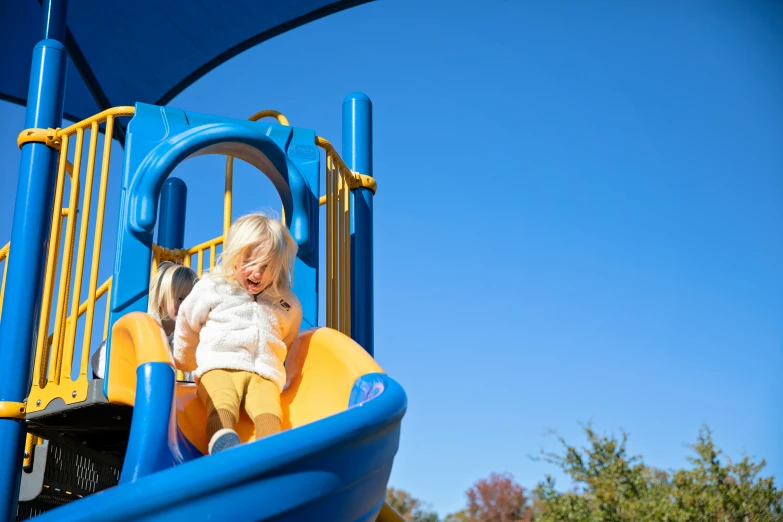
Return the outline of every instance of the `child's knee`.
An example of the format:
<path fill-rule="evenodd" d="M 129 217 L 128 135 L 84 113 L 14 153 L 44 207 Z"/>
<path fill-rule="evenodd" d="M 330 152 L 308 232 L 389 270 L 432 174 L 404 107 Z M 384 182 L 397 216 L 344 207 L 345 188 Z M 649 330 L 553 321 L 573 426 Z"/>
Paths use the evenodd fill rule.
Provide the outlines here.
<path fill-rule="evenodd" d="M 268 414 L 276 417 L 282 420 L 282 412 L 279 389 L 275 383 L 256 375 L 252 383 L 248 388 L 248 394 L 245 400 L 245 404 L 248 415 L 252 420 L 261 415 Z"/>
<path fill-rule="evenodd" d="M 230 412 L 238 420 L 239 413 L 240 398 L 232 381 L 228 375 L 221 375 L 221 371 L 212 371 L 205 374 L 201 379 L 197 387 L 197 394 L 204 404 L 207 409 L 208 416 L 213 410 L 224 410 Z"/>

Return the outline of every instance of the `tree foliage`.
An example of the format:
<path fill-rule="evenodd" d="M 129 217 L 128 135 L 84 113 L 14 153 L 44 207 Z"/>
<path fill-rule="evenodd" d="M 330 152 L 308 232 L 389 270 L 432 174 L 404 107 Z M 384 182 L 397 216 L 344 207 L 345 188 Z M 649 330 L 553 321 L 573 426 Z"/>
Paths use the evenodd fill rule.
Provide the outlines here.
<path fill-rule="evenodd" d="M 386 497 L 386 503 L 401 515 L 407 522 L 440 522 L 436 513 L 428 511 L 425 504 L 419 499 L 404 490 L 392 488 L 387 488 Z"/>
<path fill-rule="evenodd" d="M 762 460 L 758 465 L 747 457 L 736 463 L 727 458 L 721 461 L 722 452 L 714 445 L 710 431 L 706 427 L 700 431 L 698 442 L 691 447 L 694 455 L 689 458 L 692 467 L 668 473 L 645 465 L 640 456 L 629 456 L 626 449 L 627 433 L 620 438 L 600 436 L 589 426 L 585 428 L 588 441 L 587 447 L 580 449 L 560 439 L 563 449 L 562 454 L 549 453 L 544 455 L 545 460 L 559 467 L 572 478 L 577 487 L 574 491 L 560 492 L 556 490 L 554 480 L 549 476 L 534 490 L 541 508 L 535 522 L 586 521 L 613 522 L 640 521 L 687 522 L 783 522 L 783 493 L 775 488 L 772 477 L 764 478 L 759 476 L 766 463 Z"/>
<path fill-rule="evenodd" d="M 443 522 L 469 522 L 470 520 L 466 510 L 462 510 L 452 514 L 447 515 Z"/>
<path fill-rule="evenodd" d="M 773 477 L 762 477 L 765 461 L 756 462 L 749 456 L 735 462 L 724 455 L 715 445 L 710 431 L 703 427 L 688 459 L 690 464 L 687 468 L 668 472 L 646 465 L 641 456 L 628 454 L 626 433 L 619 438 L 599 435 L 590 425 L 584 428 L 588 444 L 580 449 L 559 438 L 562 448 L 559 453 L 544 453 L 543 459 L 561 469 L 571 478 L 576 487 L 568 491 L 558 491 L 551 475 L 539 483 L 531 500 L 509 474 L 494 474 L 478 481 L 466 491 L 467 503 L 462 511 L 446 516 L 444 522 L 783 522 L 783 492 L 775 487 Z M 410 522 L 438 522 L 437 515 L 424 509 L 421 501 L 402 490 L 388 489 L 386 501 Z"/>
<path fill-rule="evenodd" d="M 525 494 L 525 489 L 514 481 L 512 475 L 493 473 L 488 478 L 477 481 L 466 493 L 468 522 L 527 522 L 532 520 L 532 512 L 528 504 L 528 499 Z"/>

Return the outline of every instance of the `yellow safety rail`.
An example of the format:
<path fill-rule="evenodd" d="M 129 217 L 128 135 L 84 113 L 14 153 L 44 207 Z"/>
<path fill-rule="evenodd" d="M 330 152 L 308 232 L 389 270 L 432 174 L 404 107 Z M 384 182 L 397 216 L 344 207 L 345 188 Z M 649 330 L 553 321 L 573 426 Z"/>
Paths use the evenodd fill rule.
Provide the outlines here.
<path fill-rule="evenodd" d="M 326 194 L 319 199 L 319 203 L 326 206 L 326 325 L 350 336 L 351 326 L 350 314 L 351 304 L 351 278 L 350 222 L 351 202 L 350 191 L 355 188 L 364 187 L 376 192 L 376 182 L 369 176 L 351 171 L 331 144 L 324 138 L 316 137 L 316 144 L 326 152 Z"/>
<path fill-rule="evenodd" d="M 217 256 L 217 248 L 223 244 L 224 236 L 219 237 L 209 240 L 188 249 L 170 249 L 153 244 L 152 248 L 153 252 L 153 257 L 152 276 L 156 274 L 159 264 L 165 261 L 169 261 L 193 268 L 198 277 L 202 277 L 204 270 L 210 270 L 216 266 Z M 191 266 L 195 255 L 196 257 L 196 267 Z M 209 263 L 205 266 L 205 262 Z"/>
<path fill-rule="evenodd" d="M 326 214 L 326 325 L 349 336 L 351 328 L 350 317 L 350 269 L 350 185 L 349 181 L 353 174 L 328 141 L 322 138 L 316 138 L 316 144 L 326 151 L 326 192 L 325 196 Z"/>
<path fill-rule="evenodd" d="M 192 257 L 196 255 L 196 266 L 195 270 L 198 277 L 202 277 L 204 269 L 205 253 L 209 250 L 209 257 L 208 264 L 206 268 L 208 270 L 216 267 L 217 255 L 217 248 L 223 244 L 224 236 L 220 236 L 195 246 L 187 250 L 184 257 L 183 262 L 184 266 L 192 267 Z"/>
<path fill-rule="evenodd" d="M 47 255 L 45 277 L 31 393 L 28 399 L 27 412 L 42 411 L 54 398 L 60 398 L 67 404 L 85 401 L 87 393 L 87 375 L 96 301 L 106 294 L 106 318 L 104 322 L 104 340 L 108 332 L 108 325 L 111 278 L 99 285 L 98 276 L 112 138 L 115 118 L 134 115 L 134 107 L 117 107 L 103 112 L 63 129 L 27 129 L 20 134 L 18 143 L 41 142 L 60 151 L 55 190 L 55 201 L 51 224 L 51 233 Z M 87 298 L 84 302 L 80 301 L 84 276 L 90 218 L 100 125 L 105 123 L 103 147 Z M 85 315 L 83 342 L 78 376 L 74 381 L 71 377 L 78 320 Z M 80 206 L 82 161 L 85 133 L 88 129 L 90 133 L 83 198 Z M 67 206 L 63 206 L 66 180 L 71 182 Z M 74 140 L 73 165 L 66 158 Z M 60 277 L 56 295 L 54 290 L 58 261 Z M 48 334 L 53 311 L 54 315 L 53 333 Z M 77 225 L 79 213 L 81 217 L 77 243 Z M 63 230 L 65 235 L 61 252 L 60 246 Z"/>

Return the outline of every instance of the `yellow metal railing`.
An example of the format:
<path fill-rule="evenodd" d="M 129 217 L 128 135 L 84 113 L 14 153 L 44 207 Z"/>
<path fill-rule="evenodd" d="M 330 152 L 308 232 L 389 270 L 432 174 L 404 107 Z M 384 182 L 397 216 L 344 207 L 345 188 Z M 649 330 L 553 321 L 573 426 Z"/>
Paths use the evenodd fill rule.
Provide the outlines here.
<path fill-rule="evenodd" d="M 326 152 L 326 195 L 319 197 L 319 204 L 326 206 L 326 325 L 350 336 L 351 326 L 350 312 L 351 306 L 351 274 L 350 221 L 351 203 L 350 190 L 364 186 L 375 193 L 376 189 L 375 181 L 369 176 L 351 171 L 328 140 L 316 136 L 316 144 Z"/>
<path fill-rule="evenodd" d="M 41 411 L 55 398 L 60 398 L 67 404 L 85 401 L 87 392 L 87 375 L 96 301 L 105 295 L 107 310 L 104 326 L 104 340 L 108 332 L 108 312 L 112 278 L 99 285 L 98 277 L 113 129 L 115 118 L 134 115 L 134 107 L 117 107 L 103 112 L 63 129 L 29 129 L 21 133 L 18 142 L 42 142 L 60 151 L 55 190 L 55 201 L 51 224 L 51 233 L 47 255 L 42 303 L 31 391 L 27 406 L 27 412 Z M 85 265 L 100 128 L 105 123 L 97 202 L 87 289 L 88 297 L 83 303 L 80 298 L 86 269 Z M 85 320 L 79 373 L 75 380 L 71 378 L 77 334 L 77 323 L 83 315 Z M 85 134 L 88 130 L 90 134 L 84 179 L 84 191 L 80 205 L 82 164 Z M 70 184 L 67 205 L 63 205 L 67 180 Z M 69 164 L 67 156 L 73 142 L 73 165 Z M 55 295 L 55 281 L 59 261 L 59 283 Z M 53 319 L 53 333 L 48 332 Z"/>
<path fill-rule="evenodd" d="M 350 186 L 349 179 L 353 177 L 353 173 L 347 166 L 331 144 L 325 139 L 318 137 L 315 143 L 326 151 L 326 193 L 323 198 L 326 206 L 326 325 L 348 335 L 351 329 L 350 318 L 350 269 Z"/>
<path fill-rule="evenodd" d="M 152 246 L 153 254 L 152 276 L 156 274 L 159 264 L 165 261 L 169 261 L 193 268 L 199 278 L 203 276 L 204 270 L 210 270 L 216 266 L 217 258 L 217 248 L 223 244 L 224 236 L 218 236 L 218 237 L 202 243 L 188 249 L 170 249 L 156 245 Z M 196 258 L 196 266 L 192 267 L 194 255 Z"/>
<path fill-rule="evenodd" d="M 217 248 L 223 244 L 224 236 L 220 236 L 195 246 L 186 251 L 183 261 L 184 265 L 192 268 L 192 257 L 196 255 L 196 266 L 195 271 L 198 277 L 202 277 L 204 269 L 205 254 L 208 250 L 209 256 L 207 270 L 215 268 L 217 259 Z"/>

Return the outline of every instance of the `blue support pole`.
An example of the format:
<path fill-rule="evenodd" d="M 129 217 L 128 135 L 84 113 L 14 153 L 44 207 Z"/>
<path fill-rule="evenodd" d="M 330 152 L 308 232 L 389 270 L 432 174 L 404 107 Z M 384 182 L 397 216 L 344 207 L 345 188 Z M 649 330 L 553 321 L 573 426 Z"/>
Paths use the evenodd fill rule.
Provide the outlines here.
<path fill-rule="evenodd" d="M 373 192 L 367 188 L 356 188 L 351 195 L 351 337 L 366 350 L 370 355 L 374 355 L 373 255 Z M 345 98 L 342 108 L 342 141 L 343 157 L 350 169 L 364 175 L 373 176 L 372 149 L 372 102 L 364 93 L 353 93 Z"/>
<path fill-rule="evenodd" d="M 165 183 L 161 192 L 160 209 L 160 214 L 157 245 L 171 249 L 180 249 L 184 247 L 185 218 L 186 212 L 187 188 L 185 182 L 178 178 L 170 177 Z"/>
<path fill-rule="evenodd" d="M 8 262 L 4 313 L 0 327 L 0 402 L 24 402 L 30 389 L 31 367 L 38 327 L 46 256 L 50 232 L 58 152 L 43 144 L 29 143 L 22 146 L 11 238 L 11 250 Z M 62 126 L 62 120 L 67 60 L 65 45 L 67 0 L 43 0 L 43 39 L 34 47 L 25 120 L 25 128 L 56 128 Z M 25 432 L 23 420 L 0 417 L 0 520 L 14 520 L 19 492 Z"/>

